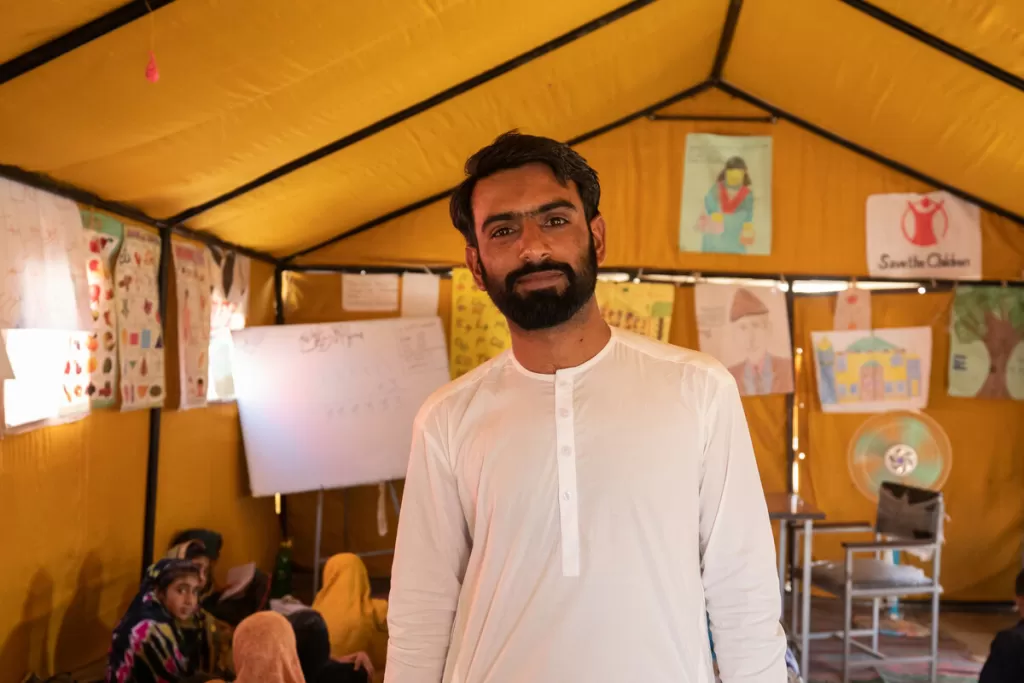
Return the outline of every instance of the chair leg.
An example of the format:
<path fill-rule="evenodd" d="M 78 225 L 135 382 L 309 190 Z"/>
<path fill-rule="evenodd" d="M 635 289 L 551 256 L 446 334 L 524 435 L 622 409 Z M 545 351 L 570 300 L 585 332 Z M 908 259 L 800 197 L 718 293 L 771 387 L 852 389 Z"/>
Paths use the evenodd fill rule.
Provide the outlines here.
<path fill-rule="evenodd" d="M 931 655 L 932 659 L 930 667 L 930 683 L 936 683 L 939 657 L 939 601 L 940 595 L 937 589 L 933 593 L 932 597 L 931 612 Z"/>
<path fill-rule="evenodd" d="M 848 584 L 844 596 L 844 615 L 843 638 L 842 675 L 842 683 L 849 683 L 850 656 L 851 646 L 851 637 L 850 633 L 852 628 L 852 598 L 849 585 Z"/>
<path fill-rule="evenodd" d="M 872 625 L 872 649 L 877 653 L 879 650 L 879 626 L 880 598 L 873 598 Z"/>

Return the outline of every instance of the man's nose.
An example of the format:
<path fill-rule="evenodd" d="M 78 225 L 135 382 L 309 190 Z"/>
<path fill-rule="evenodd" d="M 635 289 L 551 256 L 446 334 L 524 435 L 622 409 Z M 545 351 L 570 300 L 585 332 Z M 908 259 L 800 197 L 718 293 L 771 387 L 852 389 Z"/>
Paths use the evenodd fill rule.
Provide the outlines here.
<path fill-rule="evenodd" d="M 540 262 L 551 258 L 551 249 L 548 236 L 534 220 L 527 218 L 524 222 L 519 241 L 520 251 L 520 258 L 528 262 Z"/>

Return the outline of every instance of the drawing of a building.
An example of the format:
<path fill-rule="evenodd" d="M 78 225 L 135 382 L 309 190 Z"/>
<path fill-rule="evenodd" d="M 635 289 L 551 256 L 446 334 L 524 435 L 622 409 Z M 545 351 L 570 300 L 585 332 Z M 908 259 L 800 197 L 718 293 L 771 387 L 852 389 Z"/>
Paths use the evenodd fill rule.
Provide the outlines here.
<path fill-rule="evenodd" d="M 844 351 L 835 351 L 828 337 L 823 338 L 816 350 L 822 402 L 826 404 L 896 400 L 904 400 L 921 395 L 922 383 L 920 357 L 878 337 L 872 336 L 854 342 Z"/>

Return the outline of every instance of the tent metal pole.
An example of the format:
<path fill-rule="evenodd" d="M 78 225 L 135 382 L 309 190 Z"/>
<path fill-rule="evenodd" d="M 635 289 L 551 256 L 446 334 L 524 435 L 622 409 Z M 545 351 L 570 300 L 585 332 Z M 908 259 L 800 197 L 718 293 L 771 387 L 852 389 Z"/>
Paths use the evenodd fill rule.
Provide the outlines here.
<path fill-rule="evenodd" d="M 144 515 L 143 543 L 142 554 L 142 571 L 144 577 L 146 569 L 152 564 L 154 557 L 158 486 L 162 408 L 150 408 L 149 415 L 148 447 Z M 165 228 L 160 231 L 161 247 L 158 275 L 159 298 L 158 307 L 161 323 L 166 322 L 171 254 L 171 231 Z M 166 328 L 163 333 L 166 347 Z"/>
<path fill-rule="evenodd" d="M 985 210 L 1024 226 L 1024 216 L 1008 210 L 910 167 L 902 163 L 859 145 L 780 108 L 774 106 L 739 88 L 726 82 L 719 82 L 714 86 L 726 93 L 770 112 L 777 117 L 806 130 L 822 138 L 933 187 L 950 193 L 976 205 Z"/>
<path fill-rule="evenodd" d="M 738 22 L 744 0 L 730 0 L 725 20 L 710 75 L 710 81 L 715 82 L 721 80 Z"/>
<path fill-rule="evenodd" d="M 169 4 L 175 0 L 133 0 L 91 21 L 22 54 L 0 65 L 0 85 L 1 85 L 44 65 L 72 51 L 108 34 Z"/>
<path fill-rule="evenodd" d="M 777 123 L 778 118 L 774 116 L 727 116 L 705 115 L 668 115 L 652 114 L 647 117 L 649 121 L 660 122 L 738 122 L 772 124 Z"/>
<path fill-rule="evenodd" d="M 946 55 L 1019 91 L 1024 93 L 1024 79 L 938 37 L 865 0 L 840 0 L 845 4 L 902 33 Z"/>
<path fill-rule="evenodd" d="M 552 52 L 592 33 L 653 3 L 656 0 L 634 0 L 564 34 L 432 96 L 347 135 L 266 173 L 232 190 L 199 205 L 183 211 L 169 220 L 173 223 L 178 223 L 194 217 L 254 190 L 403 122 Z"/>
<path fill-rule="evenodd" d="M 454 193 L 455 188 L 450 188 L 385 214 L 305 249 L 296 252 L 281 259 L 285 263 L 349 238 L 444 199 Z M 693 97 L 709 89 L 712 85 L 710 81 L 704 81 L 649 106 L 569 140 L 566 144 L 573 147 L 652 114 L 661 109 L 676 103 Z"/>
<path fill-rule="evenodd" d="M 285 325 L 285 320 L 284 291 L 283 293 L 284 281 L 284 269 L 280 263 L 275 268 L 274 279 L 275 325 Z M 278 517 L 282 541 L 288 538 L 288 512 L 287 499 L 285 495 L 280 495 L 280 513 Z"/>

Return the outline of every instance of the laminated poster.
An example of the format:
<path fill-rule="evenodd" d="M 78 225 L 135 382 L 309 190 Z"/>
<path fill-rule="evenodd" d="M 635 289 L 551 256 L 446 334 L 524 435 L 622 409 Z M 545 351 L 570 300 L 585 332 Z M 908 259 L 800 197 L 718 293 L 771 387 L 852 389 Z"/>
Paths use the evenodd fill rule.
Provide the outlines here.
<path fill-rule="evenodd" d="M 960 397 L 1024 400 L 1024 290 L 1017 288 L 991 287 L 963 287 L 956 290 L 951 319 L 951 333 L 949 367 L 949 396 Z"/>
<path fill-rule="evenodd" d="M 450 367 L 453 380 L 510 348 L 510 337 L 506 320 L 490 299 L 487 293 L 478 289 L 469 270 L 465 268 L 454 268 L 452 272 L 452 325 L 450 355 Z"/>
<path fill-rule="evenodd" d="M 172 251 L 176 277 L 178 346 L 181 398 L 180 408 L 185 409 L 205 406 L 207 402 L 208 370 L 211 324 L 210 301 L 210 271 L 207 264 L 205 247 L 175 240 L 172 245 Z"/>
<path fill-rule="evenodd" d="M 116 260 L 115 273 L 115 297 L 119 333 L 122 411 L 163 406 L 165 392 L 165 377 L 163 332 L 159 309 L 159 292 L 158 279 L 161 245 L 158 235 L 140 228 L 126 226 L 124 243 Z"/>
<path fill-rule="evenodd" d="M 667 343 L 669 339 L 675 292 L 675 288 L 672 284 L 652 283 L 625 283 L 598 281 L 596 291 L 597 300 L 604 319 L 610 326 L 626 330 Z"/>
<path fill-rule="evenodd" d="M 82 215 L 83 222 L 87 227 L 85 231 L 88 252 L 87 271 L 92 328 L 86 339 L 88 354 L 86 363 L 89 376 L 87 391 L 93 408 L 104 408 L 116 405 L 118 394 L 117 316 L 113 275 L 115 259 L 123 238 L 124 229 L 121 223 L 107 216 L 83 210 Z"/>

